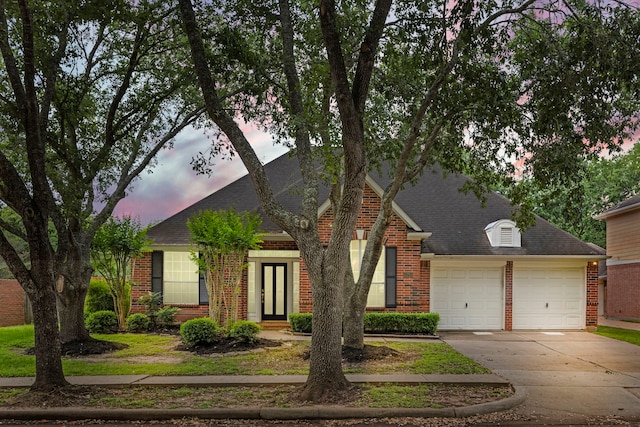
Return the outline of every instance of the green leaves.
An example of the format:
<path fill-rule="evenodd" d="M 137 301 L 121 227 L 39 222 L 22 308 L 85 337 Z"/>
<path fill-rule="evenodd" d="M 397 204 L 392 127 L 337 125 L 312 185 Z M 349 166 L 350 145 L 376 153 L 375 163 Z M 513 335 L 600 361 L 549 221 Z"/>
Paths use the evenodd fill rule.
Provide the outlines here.
<path fill-rule="evenodd" d="M 243 253 L 252 249 L 258 249 L 262 241 L 260 237 L 260 227 L 262 220 L 256 212 L 244 212 L 238 213 L 232 208 L 228 210 L 215 211 L 211 210 L 198 212 L 187 221 L 187 225 L 191 232 L 192 239 L 201 250 L 218 254 Z"/>

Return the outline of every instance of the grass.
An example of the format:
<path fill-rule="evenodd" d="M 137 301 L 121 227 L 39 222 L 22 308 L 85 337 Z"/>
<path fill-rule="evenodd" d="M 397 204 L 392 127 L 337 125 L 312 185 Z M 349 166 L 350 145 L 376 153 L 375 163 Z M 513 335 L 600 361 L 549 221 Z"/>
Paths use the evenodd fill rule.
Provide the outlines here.
<path fill-rule="evenodd" d="M 308 374 L 308 361 L 303 360 L 302 355 L 309 347 L 309 341 L 298 341 L 257 353 L 221 357 L 195 355 L 191 353 L 176 350 L 179 337 L 141 334 L 93 335 L 98 339 L 127 344 L 128 348 L 104 355 L 81 358 L 62 357 L 65 375 L 258 375 Z M 489 373 L 490 371 L 441 342 L 393 342 L 389 343 L 370 343 L 374 345 L 384 345 L 402 353 L 398 358 L 393 356 L 377 361 L 345 365 L 344 369 L 346 373 L 380 374 L 399 373 L 430 374 L 474 374 Z M 35 376 L 35 357 L 23 354 L 25 349 L 33 346 L 33 326 L 0 328 L 0 377 Z"/>
<path fill-rule="evenodd" d="M 631 343 L 635 345 L 640 346 L 640 331 L 626 329 L 613 327 L 603 326 L 598 326 L 595 334 L 601 335 L 607 337 Z"/>
<path fill-rule="evenodd" d="M 95 338 L 127 344 L 128 348 L 108 354 L 81 358 L 62 357 L 65 375 L 112 375 L 135 374 L 160 375 L 256 375 L 307 374 L 309 362 L 301 356 L 309 350 L 310 341 L 297 341 L 256 353 L 228 356 L 200 356 L 176 349 L 179 337 L 139 334 L 116 334 L 112 335 L 94 335 Z M 26 389 L 0 389 L 0 406 L 13 406 L 17 401 L 19 406 L 30 406 L 29 401 L 41 406 L 41 399 L 54 399 L 49 406 L 84 406 L 114 408 L 173 408 L 186 407 L 199 408 L 260 406 L 291 407 L 303 404 L 295 399 L 300 394 L 297 386 L 242 387 L 184 387 L 123 387 L 117 388 L 83 387 L 79 393 L 69 391 L 71 398 L 56 401 L 57 395 L 33 395 Z M 511 392 L 504 388 L 463 387 L 428 384 L 424 385 L 367 384 L 355 387 L 345 395 L 337 396 L 336 404 L 363 407 L 426 407 L 435 408 L 476 403 L 505 397 Z M 345 373 L 386 374 L 397 373 L 432 374 L 478 374 L 491 372 L 440 341 L 422 342 L 367 343 L 373 345 L 383 345 L 399 352 L 383 359 L 344 365 Z M 33 376 L 35 372 L 35 358 L 24 354 L 24 350 L 33 346 L 33 326 L 0 328 L 0 376 Z"/>

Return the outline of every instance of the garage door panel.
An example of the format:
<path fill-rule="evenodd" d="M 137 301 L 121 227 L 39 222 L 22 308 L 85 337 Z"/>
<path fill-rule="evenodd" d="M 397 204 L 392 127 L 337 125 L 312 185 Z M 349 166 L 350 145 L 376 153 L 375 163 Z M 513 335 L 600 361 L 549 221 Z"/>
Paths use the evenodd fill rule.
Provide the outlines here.
<path fill-rule="evenodd" d="M 580 329 L 584 327 L 585 304 L 585 282 L 584 269 L 579 268 L 563 269 L 539 269 L 529 269 L 515 270 L 513 278 L 513 329 Z"/>
<path fill-rule="evenodd" d="M 439 329 L 503 329 L 503 288 L 502 269 L 433 268 L 431 276 L 431 310 L 439 313 L 441 318 L 439 325 Z"/>

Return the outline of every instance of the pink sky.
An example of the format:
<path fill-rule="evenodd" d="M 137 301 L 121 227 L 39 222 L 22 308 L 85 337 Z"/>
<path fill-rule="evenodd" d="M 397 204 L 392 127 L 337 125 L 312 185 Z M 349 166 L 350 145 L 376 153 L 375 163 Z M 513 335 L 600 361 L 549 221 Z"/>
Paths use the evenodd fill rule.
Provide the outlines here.
<path fill-rule="evenodd" d="M 161 151 L 158 158 L 158 164 L 152 169 L 141 174 L 139 179 L 133 182 L 129 189 L 127 197 L 120 201 L 113 214 L 119 216 L 126 215 L 139 219 L 143 225 L 163 220 L 205 197 L 246 174 L 246 170 L 237 155 L 231 160 L 216 160 L 211 176 L 196 174 L 192 169 L 190 162 L 193 157 L 209 148 L 211 141 L 199 130 L 189 128 L 178 135 L 173 149 Z M 270 136 L 257 130 L 248 130 L 247 137 L 264 163 L 268 162 L 287 151 L 282 145 L 274 145 Z"/>

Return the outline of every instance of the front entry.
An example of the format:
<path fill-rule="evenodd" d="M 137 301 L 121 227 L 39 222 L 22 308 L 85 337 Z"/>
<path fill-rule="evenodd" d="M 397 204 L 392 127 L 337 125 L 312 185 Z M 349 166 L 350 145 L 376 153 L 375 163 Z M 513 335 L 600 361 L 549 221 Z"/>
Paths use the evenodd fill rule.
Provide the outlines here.
<path fill-rule="evenodd" d="M 262 310 L 262 320 L 287 320 L 286 305 L 287 297 L 286 293 L 287 281 L 287 264 L 283 263 L 262 263 L 262 288 L 261 292 Z"/>

